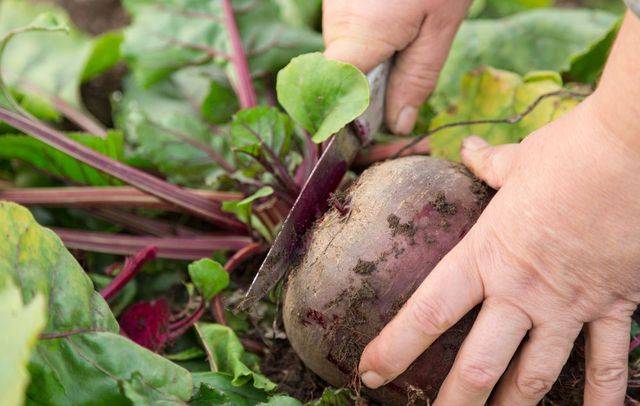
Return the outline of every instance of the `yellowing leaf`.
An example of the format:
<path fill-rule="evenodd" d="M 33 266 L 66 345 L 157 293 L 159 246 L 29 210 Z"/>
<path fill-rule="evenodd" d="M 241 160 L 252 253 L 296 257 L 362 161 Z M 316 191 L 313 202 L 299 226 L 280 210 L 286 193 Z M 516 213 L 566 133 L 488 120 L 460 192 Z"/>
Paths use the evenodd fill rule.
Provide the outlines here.
<path fill-rule="evenodd" d="M 430 130 L 447 124 L 464 121 L 512 118 L 522 113 L 542 95 L 562 90 L 562 81 L 555 72 L 534 72 L 522 77 L 514 73 L 490 68 L 483 68 L 467 74 L 462 81 L 460 99 L 448 109 L 440 113 L 431 121 Z M 559 95 L 542 100 L 532 112 L 516 123 L 478 124 L 452 127 L 438 132 L 431 136 L 432 155 L 459 161 L 459 152 L 462 139 L 471 135 L 478 135 L 494 145 L 499 144 L 518 142 L 532 132 L 568 111 L 578 103 L 576 99 Z"/>
<path fill-rule="evenodd" d="M 168 397 L 176 397 L 185 401 L 191 396 L 192 388 L 191 376 L 188 371 L 158 355 L 141 347 L 120 334 L 120 329 L 106 302 L 95 290 L 89 277 L 52 231 L 38 225 L 28 210 L 13 203 L 0 202 L 0 235 L 4 236 L 0 249 L 0 280 L 11 279 L 20 290 L 24 300 L 28 302 L 39 296 L 45 297 L 47 310 L 46 327 L 28 364 L 31 378 L 27 391 L 28 398 L 35 404 L 78 405 L 106 405 L 126 404 L 126 395 L 120 392 L 120 382 L 129 380 L 135 371 L 143 377 L 146 386 Z"/>
<path fill-rule="evenodd" d="M 36 296 L 28 305 L 24 306 L 19 290 L 9 281 L 0 293 L 0 328 L 2 332 L 0 336 L 0 347 L 4 353 L 0 359 L 0 390 L 3 406 L 21 406 L 24 402 L 24 393 L 29 380 L 27 366 L 32 348 L 36 343 L 39 332 L 43 329 L 46 323 L 44 299 L 42 295 Z"/>

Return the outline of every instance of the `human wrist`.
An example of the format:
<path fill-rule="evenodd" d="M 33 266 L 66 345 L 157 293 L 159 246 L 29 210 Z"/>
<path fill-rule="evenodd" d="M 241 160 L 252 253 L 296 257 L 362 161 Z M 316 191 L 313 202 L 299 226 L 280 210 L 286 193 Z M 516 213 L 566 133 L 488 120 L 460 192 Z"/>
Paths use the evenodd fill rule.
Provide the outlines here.
<path fill-rule="evenodd" d="M 595 131 L 593 133 L 603 136 L 633 152 L 640 158 L 640 118 L 640 112 L 635 112 L 638 106 L 633 106 L 632 102 L 617 98 L 615 93 L 606 92 L 601 89 L 598 89 L 582 103 L 584 108 L 585 118 Z"/>
<path fill-rule="evenodd" d="M 629 11 L 625 18 L 597 89 L 589 98 L 592 113 L 609 131 L 634 150 L 640 152 L 640 103 L 640 77 L 637 73 L 640 68 L 640 55 L 637 49 L 637 45 L 640 41 L 640 20 Z"/>

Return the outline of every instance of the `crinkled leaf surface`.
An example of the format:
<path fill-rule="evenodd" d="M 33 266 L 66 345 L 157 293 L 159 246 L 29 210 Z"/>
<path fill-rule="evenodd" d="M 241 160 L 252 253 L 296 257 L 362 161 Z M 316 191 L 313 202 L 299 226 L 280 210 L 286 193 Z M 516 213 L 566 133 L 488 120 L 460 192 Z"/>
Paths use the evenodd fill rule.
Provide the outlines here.
<path fill-rule="evenodd" d="M 205 323 L 197 323 L 196 330 L 204 346 L 212 372 L 219 372 L 228 374 L 232 376 L 231 382 L 233 386 L 242 386 L 251 383 L 254 388 L 270 392 L 276 388 L 276 385 L 263 375 L 251 369 L 243 362 L 244 350 L 239 340 L 233 331 L 229 327 L 217 324 Z"/>
<path fill-rule="evenodd" d="M 200 74 L 197 68 L 182 70 L 178 73 L 147 88 L 142 87 L 133 77 L 126 78 L 124 95 L 117 105 L 116 122 L 118 127 L 125 131 L 127 139 L 131 143 L 134 157 L 150 162 L 172 182 L 187 186 L 213 185 L 223 172 L 222 168 L 207 154 L 206 148 L 213 149 L 232 162 L 233 156 L 227 137 L 213 131 L 203 119 L 198 108 L 194 108 L 190 101 L 201 103 L 207 96 L 211 81 Z"/>
<path fill-rule="evenodd" d="M 109 405 L 126 403 L 126 396 L 120 391 L 120 384 L 131 379 L 138 372 L 147 385 L 168 396 L 188 400 L 192 389 L 191 376 L 186 370 L 141 347 L 119 334 L 119 327 L 107 304 L 94 289 L 91 280 L 53 232 L 38 225 L 28 210 L 12 203 L 0 202 L 0 233 L 3 237 L 3 242 L 0 246 L 0 276 L 9 276 L 22 292 L 23 301 L 29 302 L 39 295 L 46 297 L 47 323 L 43 333 L 51 338 L 41 339 L 35 349 L 29 367 L 31 382 L 26 393 L 31 402 L 44 404 Z"/>
<path fill-rule="evenodd" d="M 227 287 L 229 283 L 229 276 L 221 264 L 208 258 L 204 258 L 189 264 L 188 269 L 189 274 L 194 284 L 206 300 L 210 300 L 217 294 Z"/>
<path fill-rule="evenodd" d="M 0 390 L 3 405 L 10 406 L 20 406 L 24 404 L 24 393 L 29 380 L 27 369 L 30 354 L 37 341 L 38 334 L 44 327 L 46 323 L 44 296 L 40 295 L 35 296 L 31 302 L 26 305 L 23 304 L 21 293 L 12 282 L 6 281 L 0 291 L 0 327 L 3 331 L 0 335 L 0 347 L 4 351 L 0 361 Z"/>
<path fill-rule="evenodd" d="M 83 82 L 90 80 L 98 76 L 119 62 L 121 58 L 120 47 L 124 39 L 124 33 L 120 31 L 108 32 L 96 38 L 91 53 L 83 70 L 82 77 Z"/>
<path fill-rule="evenodd" d="M 440 75 L 440 80 L 432 101 L 440 109 L 444 108 L 458 92 L 459 83 L 465 73 L 484 65 L 524 74 L 533 70 L 549 70 L 563 72 L 570 69 L 572 59 L 586 51 L 606 36 L 617 21 L 617 17 L 606 12 L 583 9 L 554 9 L 546 8 L 529 11 L 505 18 L 492 20 L 471 20 L 463 23 L 455 39 L 447 61 Z"/>
<path fill-rule="evenodd" d="M 133 406 L 174 406 L 179 405 L 186 406 L 188 403 L 176 396 L 164 393 L 157 390 L 146 382 L 140 373 L 134 372 L 129 380 L 119 382 L 122 391 Z"/>
<path fill-rule="evenodd" d="M 522 77 L 514 73 L 490 68 L 482 68 L 468 74 L 462 79 L 461 94 L 458 102 L 436 116 L 431 123 L 431 129 L 450 123 L 471 120 L 500 119 L 513 117 L 527 109 L 541 95 L 557 91 L 562 89 L 562 83 L 558 74 L 551 72 L 535 72 Z M 573 98 L 554 96 L 541 101 L 534 110 L 520 121 L 514 124 L 483 124 L 459 126 L 439 131 L 430 137 L 432 155 L 459 161 L 459 151 L 462 139 L 471 135 L 478 135 L 492 144 L 498 144 L 519 142 L 530 133 L 568 111 L 579 102 Z"/>
<path fill-rule="evenodd" d="M 267 401 L 269 394 L 263 390 L 255 388 L 252 384 L 238 386 L 233 384 L 233 375 L 221 372 L 197 372 L 193 374 L 194 386 L 199 389 L 195 396 L 189 401 L 193 405 L 210 405 L 211 399 L 218 400 L 224 405 L 250 406 Z"/>
<path fill-rule="evenodd" d="M 294 58 L 287 66 L 278 73 L 277 84 L 277 92 L 278 100 L 293 119 L 313 135 L 313 141 L 318 143 L 325 140 L 363 113 L 369 105 L 369 85 L 366 76 L 352 65 L 327 59 L 321 53 L 311 53 Z"/>
<path fill-rule="evenodd" d="M 231 87 L 216 81 L 211 81 L 209 92 L 202 103 L 201 111 L 204 119 L 213 124 L 223 124 L 231 120 L 235 112 L 239 111 L 239 104 L 235 93 Z"/>
<path fill-rule="evenodd" d="M 261 106 L 240 111 L 235 115 L 230 129 L 233 148 L 253 156 L 268 155 L 262 149 L 262 144 L 265 144 L 284 162 L 291 147 L 293 131 L 293 123 L 289 116 L 280 112 L 276 107 Z M 255 167 L 257 162 L 243 154 L 238 154 L 238 162 L 246 167 Z"/>
<path fill-rule="evenodd" d="M 185 66 L 201 65 L 211 63 L 224 68 L 231 78 L 235 75 L 228 58 L 232 50 L 224 22 L 224 14 L 220 0 L 127 0 L 123 3 L 132 15 L 134 22 L 127 31 L 123 51 L 139 81 L 146 86 Z M 236 18 L 252 73 L 258 75 L 275 71 L 285 65 L 291 57 L 302 53 L 321 49 L 322 42 L 319 34 L 305 27 L 296 27 L 289 24 L 281 17 L 281 9 L 276 0 L 242 0 L 233 2 L 236 12 Z"/>
<path fill-rule="evenodd" d="M 39 140 L 29 136 L 17 135 L 5 135 L 0 137 L 0 159 L 17 159 L 54 176 L 66 179 L 79 184 L 98 186 L 119 185 L 121 182 L 61 152 Z M 119 161 L 123 160 L 124 150 L 124 141 L 122 133 L 111 131 L 105 138 L 84 134 L 68 134 L 69 137 L 102 154 Z"/>
<path fill-rule="evenodd" d="M 350 389 L 344 388 L 337 389 L 331 388 L 325 388 L 320 398 L 319 398 L 308 403 L 307 406 L 348 406 L 354 404 L 356 398 Z"/>
<path fill-rule="evenodd" d="M 46 97 L 57 96 L 76 107 L 81 107 L 79 88 L 84 73 L 90 71 L 92 77 L 108 68 L 118 60 L 105 54 L 106 51 L 113 52 L 113 47 L 104 48 L 105 43 L 98 40 L 99 49 L 94 50 L 94 40 L 77 30 L 72 29 L 67 33 L 41 32 L 25 33 L 15 37 L 8 46 L 3 57 L 3 71 L 8 85 L 23 93 L 34 93 Z M 58 21 L 69 22 L 65 12 L 51 5 L 38 4 L 24 0 L 1 0 L 0 5 L 0 37 L 11 30 L 29 25 L 39 15 L 45 12 L 55 16 Z M 92 59 L 97 57 L 101 62 L 97 62 Z"/>

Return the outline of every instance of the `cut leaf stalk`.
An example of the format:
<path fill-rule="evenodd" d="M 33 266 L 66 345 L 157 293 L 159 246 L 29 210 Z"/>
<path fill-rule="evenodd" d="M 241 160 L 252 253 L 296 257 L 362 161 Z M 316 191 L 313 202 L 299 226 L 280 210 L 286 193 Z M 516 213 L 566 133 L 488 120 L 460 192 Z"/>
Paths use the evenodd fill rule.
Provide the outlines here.
<path fill-rule="evenodd" d="M 235 68 L 237 84 L 236 82 L 236 88 L 242 108 L 250 108 L 256 106 L 257 102 L 257 98 L 248 64 L 247 58 L 235 17 L 234 11 L 231 0 L 223 0 L 222 3 L 225 15 L 225 23 L 233 51 L 232 62 Z"/>
<path fill-rule="evenodd" d="M 209 257 L 215 250 L 235 250 L 240 249 L 252 243 L 249 237 L 241 235 L 221 235 L 190 237 L 167 237 L 163 238 L 94 232 L 57 228 L 52 228 L 68 248 L 122 255 L 133 255 L 146 246 L 156 246 L 158 250 L 157 257 L 162 258 L 189 260 L 195 260 L 205 257 Z"/>
<path fill-rule="evenodd" d="M 243 224 L 220 212 L 219 206 L 174 185 L 161 180 L 139 170 L 128 166 L 122 163 L 106 157 L 70 139 L 63 134 L 50 128 L 43 124 L 0 107 L 0 119 L 8 124 L 85 163 L 139 189 L 180 207 L 223 228 L 242 232 L 247 229 Z"/>

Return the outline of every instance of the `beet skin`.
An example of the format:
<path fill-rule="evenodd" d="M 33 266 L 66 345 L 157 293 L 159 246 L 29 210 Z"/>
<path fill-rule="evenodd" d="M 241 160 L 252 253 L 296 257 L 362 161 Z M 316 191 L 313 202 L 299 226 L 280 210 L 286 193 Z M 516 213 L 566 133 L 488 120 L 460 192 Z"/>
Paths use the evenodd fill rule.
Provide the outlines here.
<path fill-rule="evenodd" d="M 311 233 L 305 255 L 288 280 L 284 303 L 284 323 L 290 342 L 307 366 L 334 386 L 347 386 L 353 383 L 358 360 L 365 346 L 395 314 L 446 253 L 455 246 L 476 221 L 489 199 L 490 190 L 460 166 L 447 161 L 428 157 L 408 157 L 387 162 L 370 168 L 361 175 L 346 197 L 349 210 L 330 210 Z M 471 312 L 433 344 L 405 373 L 383 388 L 367 393 L 385 404 L 405 404 L 408 398 L 433 397 L 450 369 L 458 348 L 472 325 L 476 312 Z"/>

